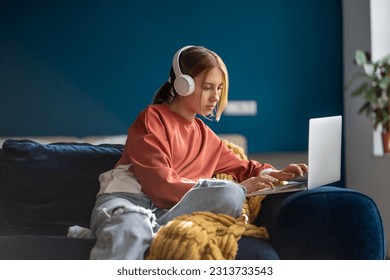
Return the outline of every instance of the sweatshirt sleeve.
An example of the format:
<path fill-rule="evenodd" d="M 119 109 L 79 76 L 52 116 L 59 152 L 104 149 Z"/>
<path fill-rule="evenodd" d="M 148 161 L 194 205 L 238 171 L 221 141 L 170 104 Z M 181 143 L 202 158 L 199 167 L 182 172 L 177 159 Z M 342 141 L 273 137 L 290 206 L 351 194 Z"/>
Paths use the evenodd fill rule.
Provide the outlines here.
<path fill-rule="evenodd" d="M 135 175 L 139 181 L 142 187 L 142 191 L 149 196 L 152 201 L 157 207 L 166 209 L 170 208 L 180 201 L 180 200 L 197 182 L 186 178 L 180 177 L 173 168 L 172 160 L 171 149 L 166 137 L 166 133 L 163 124 L 155 124 L 151 126 L 146 124 L 151 120 L 145 120 L 142 116 L 133 125 L 129 130 L 129 135 L 124 152 L 128 158 L 131 158 L 132 166 L 131 170 Z M 152 120 L 154 122 L 158 121 L 158 117 Z"/>

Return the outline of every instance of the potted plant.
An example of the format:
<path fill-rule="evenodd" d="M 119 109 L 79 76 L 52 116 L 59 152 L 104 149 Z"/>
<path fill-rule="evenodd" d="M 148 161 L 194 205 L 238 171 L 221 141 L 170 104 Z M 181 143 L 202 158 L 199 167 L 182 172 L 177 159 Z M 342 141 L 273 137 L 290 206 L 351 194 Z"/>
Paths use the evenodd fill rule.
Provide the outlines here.
<path fill-rule="evenodd" d="M 363 68 L 363 71 L 353 74 L 350 83 L 354 81 L 360 81 L 359 85 L 351 92 L 352 96 L 362 96 L 365 102 L 359 110 L 359 114 L 364 113 L 369 117 L 375 130 L 380 126 L 382 129 L 382 136 L 384 153 L 390 153 L 390 84 L 390 54 L 377 61 L 371 61 L 371 53 L 360 50 L 357 50 L 355 54 L 355 63 Z"/>

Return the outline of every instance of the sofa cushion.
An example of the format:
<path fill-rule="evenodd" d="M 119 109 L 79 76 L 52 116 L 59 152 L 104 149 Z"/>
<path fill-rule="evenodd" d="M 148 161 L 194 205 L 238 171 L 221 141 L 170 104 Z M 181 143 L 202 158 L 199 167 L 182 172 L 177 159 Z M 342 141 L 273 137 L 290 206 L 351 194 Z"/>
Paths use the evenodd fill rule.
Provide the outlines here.
<path fill-rule="evenodd" d="M 86 239 L 68 238 L 64 236 L 36 235 L 18 235 L 16 236 L 0 236 L 0 260 L 85 260 L 89 259 L 89 252 L 97 240 L 91 239 Z"/>
<path fill-rule="evenodd" d="M 18 233 L 51 234 L 65 235 L 69 226 L 77 224 L 88 228 L 91 213 L 99 187 L 98 175 L 114 167 L 122 152 L 124 145 L 95 145 L 83 143 L 64 143 L 42 144 L 28 140 L 6 140 L 3 145 L 0 155 L 0 234 Z"/>

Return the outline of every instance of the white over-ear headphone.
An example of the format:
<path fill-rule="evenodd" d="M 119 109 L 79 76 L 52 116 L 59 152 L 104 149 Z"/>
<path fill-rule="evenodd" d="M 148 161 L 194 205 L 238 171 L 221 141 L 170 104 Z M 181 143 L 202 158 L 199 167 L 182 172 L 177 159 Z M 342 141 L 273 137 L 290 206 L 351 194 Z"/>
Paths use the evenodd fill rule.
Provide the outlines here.
<path fill-rule="evenodd" d="M 194 46 L 186 46 L 177 51 L 173 58 L 173 60 L 172 67 L 175 75 L 175 79 L 173 85 L 173 86 L 175 90 L 179 95 L 186 96 L 190 95 L 194 92 L 195 88 L 195 82 L 193 78 L 189 75 L 183 74 L 181 71 L 179 62 L 180 56 L 181 53 L 185 50 Z"/>

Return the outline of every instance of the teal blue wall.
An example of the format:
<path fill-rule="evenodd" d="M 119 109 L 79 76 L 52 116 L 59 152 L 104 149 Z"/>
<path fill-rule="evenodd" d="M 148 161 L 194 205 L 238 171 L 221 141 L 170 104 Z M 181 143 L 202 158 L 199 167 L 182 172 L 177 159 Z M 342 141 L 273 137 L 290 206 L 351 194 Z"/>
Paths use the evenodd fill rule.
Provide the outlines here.
<path fill-rule="evenodd" d="M 150 103 L 155 90 L 167 79 L 172 56 L 177 49 L 186 44 L 204 45 L 220 54 L 227 64 L 230 74 L 230 100 L 257 100 L 259 113 L 255 116 L 223 116 L 219 123 L 206 122 L 218 133 L 242 133 L 248 138 L 249 152 L 278 151 L 303 151 L 307 149 L 307 122 L 310 117 L 342 114 L 342 37 L 341 0 L 314 1 L 310 0 L 248 1 L 182 1 L 178 0 L 156 1 L 135 0 L 131 1 L 43 1 L 13 0 L 0 3 L 0 136 L 43 135 L 74 135 L 123 134 L 140 110 Z"/>

